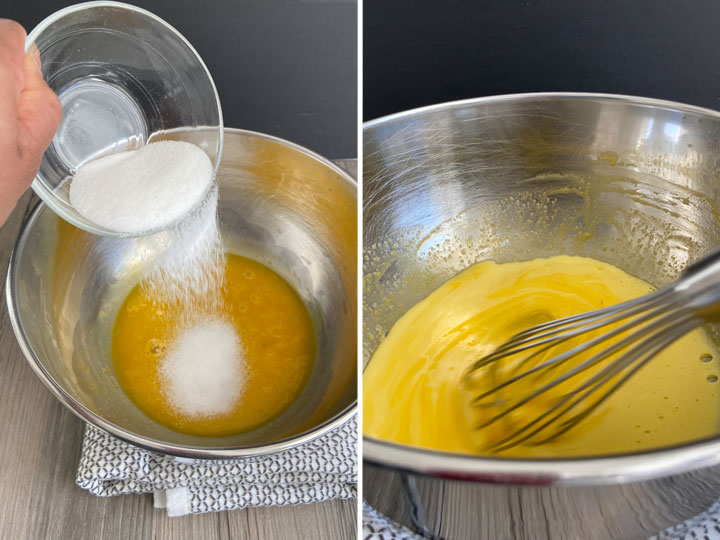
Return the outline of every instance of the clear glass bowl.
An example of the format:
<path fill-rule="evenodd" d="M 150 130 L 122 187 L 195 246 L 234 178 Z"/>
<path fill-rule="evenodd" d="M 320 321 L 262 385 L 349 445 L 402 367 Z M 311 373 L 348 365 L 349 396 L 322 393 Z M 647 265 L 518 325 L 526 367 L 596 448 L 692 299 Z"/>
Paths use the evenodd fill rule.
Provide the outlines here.
<path fill-rule="evenodd" d="M 197 144 L 208 154 L 217 172 L 222 151 L 223 125 L 220 102 L 213 80 L 198 53 L 178 31 L 152 13 L 127 4 L 101 1 L 78 4 L 58 11 L 41 22 L 29 35 L 26 42 L 26 52 L 37 48 L 40 54 L 44 78 L 62 102 L 63 120 L 45 155 L 32 187 L 45 203 L 65 220 L 92 233 L 107 236 L 130 236 L 124 232 L 110 230 L 87 220 L 72 207 L 69 200 L 69 181 L 76 170 L 86 162 L 107 154 L 139 148 L 148 142 L 161 139 L 183 140 Z M 150 234 L 158 230 L 148 230 L 141 234 Z"/>

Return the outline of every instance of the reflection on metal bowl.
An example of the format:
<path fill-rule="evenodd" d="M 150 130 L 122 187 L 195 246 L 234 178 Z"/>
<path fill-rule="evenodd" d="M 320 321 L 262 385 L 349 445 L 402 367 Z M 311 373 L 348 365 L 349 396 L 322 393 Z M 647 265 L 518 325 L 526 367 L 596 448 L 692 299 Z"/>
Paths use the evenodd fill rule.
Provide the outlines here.
<path fill-rule="evenodd" d="M 488 258 L 502 262 L 563 254 L 587 256 L 615 265 L 659 287 L 677 277 L 686 265 L 720 246 L 720 224 L 716 205 L 720 191 L 720 113 L 689 106 L 634 97 L 580 94 L 534 94 L 492 97 L 438 105 L 390 116 L 364 125 L 364 359 L 366 363 L 393 323 L 408 309 L 459 270 Z M 643 453 L 583 459 L 524 460 L 443 453 L 364 438 L 364 494 L 368 502 L 383 513 L 430 538 L 459 539 L 494 538 L 642 538 L 697 514 L 720 497 L 720 437 Z"/>

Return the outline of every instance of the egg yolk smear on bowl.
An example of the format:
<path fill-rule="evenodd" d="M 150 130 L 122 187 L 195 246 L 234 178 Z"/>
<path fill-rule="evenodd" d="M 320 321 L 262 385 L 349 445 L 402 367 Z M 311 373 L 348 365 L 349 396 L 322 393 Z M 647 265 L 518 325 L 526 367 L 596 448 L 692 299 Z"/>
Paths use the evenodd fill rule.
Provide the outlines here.
<path fill-rule="evenodd" d="M 371 437 L 432 449 L 466 453 L 486 453 L 488 437 L 499 435 L 473 428 L 490 413 L 469 405 L 478 388 L 467 384 L 466 373 L 472 363 L 496 349 L 513 335 L 533 325 L 619 303 L 652 292 L 651 285 L 611 265 L 584 257 L 556 256 L 551 258 L 499 264 L 492 261 L 478 263 L 453 277 L 400 317 L 376 350 L 364 372 L 364 434 Z M 522 444 L 503 451 L 502 455 L 525 457 L 589 456 L 637 451 L 681 443 L 717 434 L 720 427 L 720 408 L 718 400 L 718 351 L 704 330 L 694 330 L 660 352 L 583 421 L 556 439 L 539 445 Z M 523 409 L 526 421 L 548 408 L 541 400 L 534 408 Z M 529 379 L 522 384 L 539 386 L 558 375 L 545 373 L 546 380 Z M 565 384 L 577 386 L 580 379 Z"/>

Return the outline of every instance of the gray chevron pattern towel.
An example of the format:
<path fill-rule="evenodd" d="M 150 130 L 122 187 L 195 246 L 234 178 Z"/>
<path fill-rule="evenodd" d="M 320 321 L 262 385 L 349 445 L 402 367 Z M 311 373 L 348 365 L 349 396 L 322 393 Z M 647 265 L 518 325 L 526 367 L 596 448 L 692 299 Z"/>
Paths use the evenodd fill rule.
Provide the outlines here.
<path fill-rule="evenodd" d="M 357 497 L 357 421 L 355 416 L 346 423 L 325 435 L 297 447 L 271 455 L 229 460 L 200 460 L 179 458 L 155 453 L 136 447 L 87 424 L 76 481 L 79 486 L 99 496 L 111 496 L 125 494 L 154 493 L 155 507 L 166 508 L 170 516 L 243 508 L 250 506 L 266 506 L 308 503 L 339 498 Z"/>

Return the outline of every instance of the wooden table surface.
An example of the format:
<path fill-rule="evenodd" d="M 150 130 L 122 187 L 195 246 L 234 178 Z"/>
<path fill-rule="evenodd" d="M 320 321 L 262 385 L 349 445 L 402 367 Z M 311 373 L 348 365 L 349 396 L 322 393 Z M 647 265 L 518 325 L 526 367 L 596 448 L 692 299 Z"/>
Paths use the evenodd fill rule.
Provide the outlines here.
<path fill-rule="evenodd" d="M 165 511 L 153 509 L 152 495 L 130 495 L 107 498 L 97 497 L 77 487 L 74 480 L 80 454 L 84 423 L 56 400 L 34 374 L 22 355 L 11 328 L 5 302 L 5 273 L 12 248 L 23 220 L 37 200 L 27 192 L 0 231 L 0 276 L 2 280 L 0 321 L 0 539 L 136 540 L 141 539 L 283 539 L 343 540 L 356 538 L 356 500 L 340 500 L 297 506 L 255 508 L 217 513 L 168 518 Z"/>

